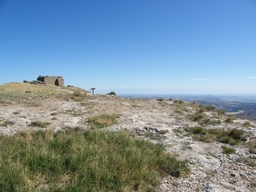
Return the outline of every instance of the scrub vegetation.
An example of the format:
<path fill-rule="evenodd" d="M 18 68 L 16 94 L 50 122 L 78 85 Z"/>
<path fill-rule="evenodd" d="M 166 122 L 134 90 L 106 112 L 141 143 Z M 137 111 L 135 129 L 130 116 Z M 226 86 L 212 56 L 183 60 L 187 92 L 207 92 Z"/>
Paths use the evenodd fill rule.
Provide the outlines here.
<path fill-rule="evenodd" d="M 244 130 L 234 129 L 230 130 L 218 129 L 207 129 L 200 127 L 194 127 L 190 128 L 186 128 L 186 131 L 191 134 L 193 134 L 193 138 L 196 140 L 207 142 L 211 142 L 218 141 L 222 143 L 226 143 L 232 145 L 237 145 L 240 141 L 244 141 L 245 139 L 245 134 Z"/>
<path fill-rule="evenodd" d="M 102 114 L 100 115 L 94 116 L 90 118 L 89 117 L 88 124 L 89 125 L 91 129 L 98 129 L 110 126 L 116 123 L 116 118 L 119 116 L 115 114 Z"/>
<path fill-rule="evenodd" d="M 173 156 L 165 152 L 165 147 L 142 140 L 135 139 L 129 132 L 111 132 L 100 130 L 93 131 L 93 130 L 70 129 L 65 131 L 54 133 L 53 131 L 21 132 L 13 136 L 0 136 L 0 147 L 1 151 L 0 160 L 0 191 L 26 192 L 31 191 L 153 191 L 160 184 L 159 177 L 169 175 L 176 177 L 188 175 L 190 171 L 184 161 L 179 161 Z"/>

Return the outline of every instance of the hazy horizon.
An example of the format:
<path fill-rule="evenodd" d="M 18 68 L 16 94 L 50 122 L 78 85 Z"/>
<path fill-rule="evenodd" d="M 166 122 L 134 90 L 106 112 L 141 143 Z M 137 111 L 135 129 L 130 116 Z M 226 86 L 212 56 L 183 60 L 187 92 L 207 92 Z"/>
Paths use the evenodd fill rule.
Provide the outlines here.
<path fill-rule="evenodd" d="M 189 91 L 177 91 L 171 90 L 165 89 L 167 90 L 156 89 L 152 90 L 144 89 L 97 89 L 96 87 L 95 92 L 97 94 L 106 94 L 112 91 L 119 95 L 219 95 L 241 96 L 245 95 L 252 96 L 256 96 L 256 93 L 252 93 L 248 92 L 249 93 L 243 92 L 229 92 L 225 91 L 221 92 L 205 92 L 203 91 L 199 92 L 195 90 L 193 91 L 187 92 Z M 89 89 L 88 91 L 90 91 Z"/>

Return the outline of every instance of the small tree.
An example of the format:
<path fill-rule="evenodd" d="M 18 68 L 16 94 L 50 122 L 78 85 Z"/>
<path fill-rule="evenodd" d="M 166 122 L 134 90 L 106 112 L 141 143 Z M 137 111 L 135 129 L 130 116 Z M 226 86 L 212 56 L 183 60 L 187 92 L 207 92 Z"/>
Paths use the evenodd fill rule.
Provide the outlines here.
<path fill-rule="evenodd" d="M 111 95 L 116 96 L 116 93 L 112 91 L 110 92 L 106 95 Z"/>

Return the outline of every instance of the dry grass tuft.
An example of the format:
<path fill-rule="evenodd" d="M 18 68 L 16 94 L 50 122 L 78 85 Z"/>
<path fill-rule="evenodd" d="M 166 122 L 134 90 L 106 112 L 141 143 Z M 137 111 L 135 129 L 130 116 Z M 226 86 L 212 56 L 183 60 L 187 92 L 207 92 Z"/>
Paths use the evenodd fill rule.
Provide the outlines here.
<path fill-rule="evenodd" d="M 91 129 L 96 129 L 110 126 L 116 123 L 116 118 L 119 117 L 118 115 L 114 114 L 103 114 L 99 115 L 89 118 L 88 123 Z"/>

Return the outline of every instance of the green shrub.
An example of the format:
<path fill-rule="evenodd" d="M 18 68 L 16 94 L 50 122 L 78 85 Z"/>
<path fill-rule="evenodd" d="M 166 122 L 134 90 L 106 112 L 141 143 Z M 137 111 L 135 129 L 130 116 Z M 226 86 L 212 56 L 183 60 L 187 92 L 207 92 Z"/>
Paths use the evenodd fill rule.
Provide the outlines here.
<path fill-rule="evenodd" d="M 233 148 L 231 148 L 224 146 L 222 146 L 223 153 L 226 154 L 233 154 L 237 151 Z"/>
<path fill-rule="evenodd" d="M 177 108 L 174 112 L 180 115 L 182 115 L 184 112 L 178 109 Z"/>
<path fill-rule="evenodd" d="M 225 115 L 226 111 L 223 109 L 218 109 L 217 112 L 219 115 Z"/>
<path fill-rule="evenodd" d="M 250 127 L 251 126 L 249 122 L 246 122 L 242 125 L 245 127 Z"/>
<path fill-rule="evenodd" d="M 212 120 L 208 118 L 203 119 L 200 123 L 202 125 L 217 125 L 221 124 L 221 121 L 219 120 Z"/>
<path fill-rule="evenodd" d="M 215 137 L 213 135 L 207 134 L 196 134 L 198 135 L 194 135 L 193 138 L 195 140 L 204 142 L 209 143 L 211 143 L 215 141 Z"/>
<path fill-rule="evenodd" d="M 218 142 L 226 143 L 232 145 L 236 145 L 241 141 L 245 141 L 245 132 L 242 130 L 234 129 L 226 131 L 227 130 L 221 129 L 205 129 L 201 127 L 193 127 L 192 128 L 188 128 L 184 129 L 189 133 L 194 135 L 193 139 L 206 142 L 220 141 Z"/>
<path fill-rule="evenodd" d="M 198 140 L 196 141 L 201 141 L 209 143 L 214 141 L 214 139 L 215 141 L 214 136 L 213 136 L 207 132 L 209 131 L 201 127 L 193 127 L 191 128 L 187 128 L 185 129 L 188 133 L 193 134 L 194 134 L 193 139 Z"/>
<path fill-rule="evenodd" d="M 199 104 L 199 109 L 197 109 L 197 114 L 201 114 L 201 113 L 205 112 L 205 110 L 204 106 L 200 105 Z"/>
<path fill-rule="evenodd" d="M 219 142 L 226 143 L 232 145 L 236 145 L 240 142 L 237 140 L 233 139 L 233 138 L 226 135 L 224 136 L 217 137 L 219 138 L 217 139 Z"/>
<path fill-rule="evenodd" d="M 206 134 L 205 128 L 204 130 L 202 127 L 193 127 L 189 130 L 193 133 L 196 134 Z"/>
<path fill-rule="evenodd" d="M 107 94 L 108 95 L 116 96 L 116 93 L 112 91 Z"/>
<path fill-rule="evenodd" d="M 229 131 L 228 136 L 236 140 L 242 141 L 243 139 L 244 141 L 244 134 L 245 134 L 244 130 L 235 129 L 231 129 L 233 130 Z"/>
<path fill-rule="evenodd" d="M 207 111 L 213 111 L 217 108 L 215 106 L 207 105 L 203 107 L 205 108 L 204 109 Z"/>
<path fill-rule="evenodd" d="M 143 140 L 136 139 L 126 132 L 119 132 L 69 130 L 55 133 L 38 131 L 38 132 L 18 134 L 14 136 L 0 136 L 0 146 L 1 150 L 0 157 L 0 190 L 17 192 L 20 191 L 79 191 L 155 191 L 155 189 L 160 183 L 159 176 L 165 176 L 169 175 L 177 177 L 189 174 L 189 170 L 186 162 L 177 160 L 174 156 L 166 153 L 163 147 Z"/>
<path fill-rule="evenodd" d="M 229 117 L 224 121 L 227 123 L 233 123 L 234 118 L 233 117 Z"/>
<path fill-rule="evenodd" d="M 250 187 L 255 188 L 256 188 L 256 182 L 252 182 L 251 184 L 250 182 Z"/>
<path fill-rule="evenodd" d="M 27 126 L 34 127 L 46 128 L 49 124 L 50 126 L 50 123 L 48 122 L 34 121 L 32 122 Z"/>
<path fill-rule="evenodd" d="M 182 134 L 184 132 L 182 130 L 178 129 L 173 129 L 173 132 L 177 134 Z"/>
<path fill-rule="evenodd" d="M 5 121 L 4 123 L 0 124 L 1 126 L 6 127 L 9 125 L 12 125 L 16 124 L 12 121 Z"/>
<path fill-rule="evenodd" d="M 244 141 L 245 137 L 244 135 L 245 133 L 243 130 L 233 129 L 228 131 L 222 130 L 218 133 L 217 140 L 223 143 L 227 143 L 231 145 L 235 145 L 239 143 L 240 141 Z"/>
<path fill-rule="evenodd" d="M 249 149 L 249 151 L 251 154 L 256 154 L 256 139 L 254 139 L 250 140 L 247 144 Z"/>
<path fill-rule="evenodd" d="M 217 125 L 221 124 L 221 121 L 219 120 L 212 120 L 209 118 L 204 114 L 205 110 L 205 108 L 204 107 L 200 107 L 195 114 L 189 116 L 189 119 L 193 121 L 197 122 L 202 125 Z"/>
<path fill-rule="evenodd" d="M 255 167 L 256 166 L 256 162 L 250 159 L 246 158 L 239 158 L 235 160 L 237 161 L 235 162 L 242 163 L 243 163 L 252 167 Z"/>
<path fill-rule="evenodd" d="M 180 104 L 185 103 L 181 100 L 174 100 L 175 105 L 176 104 Z"/>
<path fill-rule="evenodd" d="M 157 101 L 164 101 L 166 99 L 162 98 L 157 98 L 156 102 Z"/>
<path fill-rule="evenodd" d="M 201 113 L 197 113 L 193 115 L 189 118 L 193 121 L 194 121 L 198 122 L 204 118 L 204 115 Z"/>

